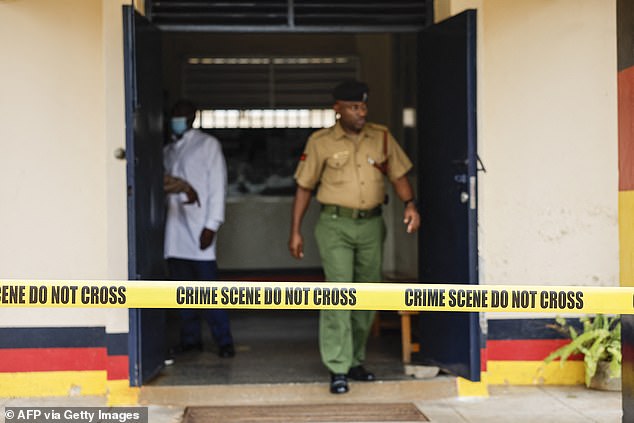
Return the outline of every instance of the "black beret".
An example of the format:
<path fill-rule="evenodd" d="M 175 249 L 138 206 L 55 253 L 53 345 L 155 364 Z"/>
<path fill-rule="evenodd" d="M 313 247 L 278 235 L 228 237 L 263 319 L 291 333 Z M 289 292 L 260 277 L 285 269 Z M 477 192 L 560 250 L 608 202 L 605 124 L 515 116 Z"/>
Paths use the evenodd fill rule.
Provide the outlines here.
<path fill-rule="evenodd" d="M 333 93 L 334 100 L 348 101 L 367 102 L 369 90 L 368 85 L 363 82 L 358 81 L 354 80 L 347 80 L 340 83 L 334 88 Z"/>

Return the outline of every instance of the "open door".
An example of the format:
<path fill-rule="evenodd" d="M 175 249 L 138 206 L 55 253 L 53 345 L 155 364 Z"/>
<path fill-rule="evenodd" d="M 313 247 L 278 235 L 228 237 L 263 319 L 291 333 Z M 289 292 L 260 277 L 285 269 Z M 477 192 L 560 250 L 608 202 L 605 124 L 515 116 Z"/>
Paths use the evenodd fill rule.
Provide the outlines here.
<path fill-rule="evenodd" d="M 419 94 L 419 195 L 422 219 L 419 240 L 419 281 L 425 283 L 441 283 L 478 284 L 477 236 L 477 168 L 476 131 L 476 10 L 469 10 L 461 14 L 427 28 L 420 33 Z M 418 362 L 438 366 L 447 371 L 474 381 L 480 381 L 480 353 L 481 333 L 478 313 L 429 312 L 421 314 L 419 339 L 421 350 L 413 359 Z"/>
<path fill-rule="evenodd" d="M 163 252 L 164 204 L 162 181 L 163 173 L 162 153 L 163 139 L 163 121 L 161 65 L 161 32 L 129 6 L 123 6 L 125 87 L 127 184 L 128 196 L 128 274 L 130 280 L 156 280 L 165 279 Z M 130 382 L 132 386 L 139 386 L 157 374 L 163 366 L 166 351 L 165 338 L 165 310 L 143 309 L 131 309 L 129 316 L 129 346 Z"/>

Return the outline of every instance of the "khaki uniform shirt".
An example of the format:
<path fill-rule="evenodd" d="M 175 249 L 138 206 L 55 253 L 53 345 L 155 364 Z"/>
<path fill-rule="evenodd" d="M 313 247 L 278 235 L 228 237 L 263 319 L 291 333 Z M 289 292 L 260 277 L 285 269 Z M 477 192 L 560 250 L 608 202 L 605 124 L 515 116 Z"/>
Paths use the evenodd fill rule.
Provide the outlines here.
<path fill-rule="evenodd" d="M 346 134 L 338 122 L 334 126 L 316 132 L 309 138 L 295 174 L 296 183 L 303 188 L 312 190 L 319 184 L 317 199 L 321 204 L 334 205 L 356 209 L 371 209 L 383 203 L 385 197 L 384 174 L 371 163 L 381 163 L 387 159 L 388 168 L 386 177 L 393 181 L 405 175 L 412 167 L 411 162 L 385 126 L 367 122 L 358 136 Z M 384 152 L 384 139 L 387 133 L 387 156 Z"/>

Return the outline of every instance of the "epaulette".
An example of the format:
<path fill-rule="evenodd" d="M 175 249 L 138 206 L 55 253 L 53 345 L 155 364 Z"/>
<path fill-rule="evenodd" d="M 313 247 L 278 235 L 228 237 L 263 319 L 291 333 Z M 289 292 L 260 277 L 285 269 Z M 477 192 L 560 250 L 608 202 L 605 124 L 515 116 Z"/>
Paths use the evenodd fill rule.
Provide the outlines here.
<path fill-rule="evenodd" d="M 324 129 L 320 129 L 314 132 L 310 135 L 309 139 L 317 139 L 329 134 L 332 130 L 332 128 L 322 128 Z"/>
<path fill-rule="evenodd" d="M 383 132 L 388 131 L 389 133 L 389 130 L 387 126 L 370 122 L 367 122 L 366 125 L 370 130 L 374 130 Z"/>

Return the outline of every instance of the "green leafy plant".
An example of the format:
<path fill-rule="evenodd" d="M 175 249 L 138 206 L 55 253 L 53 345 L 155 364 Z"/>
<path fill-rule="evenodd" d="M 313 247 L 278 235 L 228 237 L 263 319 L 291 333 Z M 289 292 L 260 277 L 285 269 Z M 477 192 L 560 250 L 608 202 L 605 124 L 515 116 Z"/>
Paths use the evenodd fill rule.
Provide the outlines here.
<path fill-rule="evenodd" d="M 621 325 L 620 316 L 609 316 L 598 314 L 593 318 L 586 316 L 579 319 L 583 326 L 580 332 L 563 318 L 557 316 L 556 323 L 548 326 L 569 337 L 571 342 L 554 351 L 543 360 L 545 365 L 560 357 L 561 367 L 571 355 L 580 353 L 584 355 L 585 371 L 585 383 L 588 388 L 600 362 L 607 362 L 609 366 L 609 374 L 613 377 L 619 377 L 621 370 L 622 359 L 621 344 Z"/>

